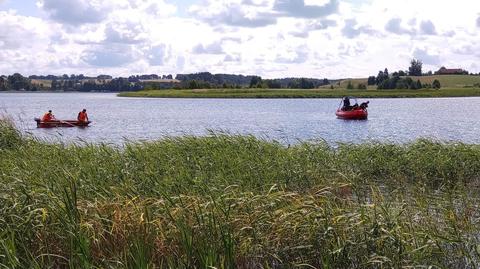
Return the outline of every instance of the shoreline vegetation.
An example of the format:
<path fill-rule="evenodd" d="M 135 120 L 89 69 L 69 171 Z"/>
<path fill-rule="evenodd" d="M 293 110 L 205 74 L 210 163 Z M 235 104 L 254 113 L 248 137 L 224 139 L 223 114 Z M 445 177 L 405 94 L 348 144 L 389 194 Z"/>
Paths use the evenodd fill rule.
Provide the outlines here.
<path fill-rule="evenodd" d="M 129 143 L 120 148 L 104 145 L 68 145 L 47 143 L 21 134 L 9 121 L 0 121 L 0 267 L 15 268 L 387 268 L 414 267 L 437 268 L 480 268 L 480 146 L 424 140 L 402 145 L 378 143 L 369 143 L 357 145 L 341 144 L 336 148 L 320 142 L 307 142 L 289 146 L 248 136 L 213 134 L 203 137 L 188 136 L 141 143 Z"/>
<path fill-rule="evenodd" d="M 122 92 L 117 95 L 121 97 L 135 97 L 158 98 L 341 98 L 345 96 L 354 96 L 360 98 L 424 98 L 447 97 L 476 97 L 480 96 L 480 88 L 443 88 L 441 89 L 401 90 L 364 90 L 326 89 L 313 89 L 309 90 L 299 89 L 208 89 L 186 90 L 154 90 L 131 92 Z"/>

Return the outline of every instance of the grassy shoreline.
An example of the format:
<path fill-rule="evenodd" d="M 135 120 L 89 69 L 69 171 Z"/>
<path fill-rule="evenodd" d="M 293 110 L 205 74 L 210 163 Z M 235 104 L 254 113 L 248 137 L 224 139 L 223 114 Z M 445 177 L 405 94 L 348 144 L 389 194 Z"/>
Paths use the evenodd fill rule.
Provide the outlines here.
<path fill-rule="evenodd" d="M 286 89 L 220 89 L 198 90 L 157 90 L 119 93 L 118 96 L 123 97 L 136 97 L 159 98 L 340 98 L 344 96 L 354 96 L 362 98 L 421 98 L 444 97 L 475 97 L 480 96 L 480 88 L 446 88 L 438 90 L 429 89 L 417 90 L 344 90 L 336 89 L 332 90 L 328 89 L 304 90 Z"/>
<path fill-rule="evenodd" d="M 103 145 L 72 145 L 50 144 L 24 137 L 9 123 L 0 121 L 0 267 L 11 268 L 314 268 L 392 268 L 407 267 L 476 268 L 480 267 L 480 145 L 450 144 L 425 140 L 403 145 L 384 144 L 340 145 L 337 149 L 321 143 L 303 143 L 290 147 L 249 136 L 217 135 L 197 137 L 166 138 L 155 142 L 127 144 L 121 149 Z"/>

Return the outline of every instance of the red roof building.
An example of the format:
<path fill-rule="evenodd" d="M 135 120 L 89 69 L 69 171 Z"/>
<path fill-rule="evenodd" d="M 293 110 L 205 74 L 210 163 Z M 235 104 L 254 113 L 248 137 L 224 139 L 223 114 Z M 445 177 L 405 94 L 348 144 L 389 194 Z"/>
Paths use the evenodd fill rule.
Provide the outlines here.
<path fill-rule="evenodd" d="M 461 74 L 465 74 L 466 72 L 465 70 L 461 69 L 448 69 L 444 67 L 442 67 L 434 74 L 441 75 L 446 75 Z"/>

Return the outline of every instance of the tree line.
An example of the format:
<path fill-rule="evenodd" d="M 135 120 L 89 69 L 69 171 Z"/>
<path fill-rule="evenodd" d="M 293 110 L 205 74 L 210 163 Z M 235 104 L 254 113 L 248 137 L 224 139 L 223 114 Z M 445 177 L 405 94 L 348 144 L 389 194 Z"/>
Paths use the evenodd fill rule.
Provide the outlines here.
<path fill-rule="evenodd" d="M 415 82 L 410 76 L 426 76 L 433 75 L 432 70 L 426 73 L 422 73 L 422 69 L 423 65 L 422 61 L 416 59 L 412 59 L 409 66 L 408 71 L 399 70 L 390 74 L 387 68 L 378 72 L 377 76 L 369 76 L 367 82 L 368 85 L 377 85 L 377 89 L 416 89 L 429 88 L 440 89 L 441 85 L 438 79 L 435 79 L 432 84 L 426 83 L 422 83 L 418 78 Z"/>
<path fill-rule="evenodd" d="M 208 72 L 200 72 L 202 73 L 186 74 L 178 74 L 175 78 L 181 82 L 180 88 L 194 89 L 211 88 L 264 88 L 277 89 L 282 88 L 305 89 L 311 89 L 330 84 L 329 79 L 301 78 L 290 78 L 268 79 L 264 79 L 259 76 L 250 76 L 227 74 L 212 74 Z"/>
<path fill-rule="evenodd" d="M 26 77 L 17 72 L 8 76 L 0 75 L 0 91 L 14 90 L 37 91 L 47 90 L 60 91 L 82 91 L 86 92 L 95 91 L 111 92 L 126 91 L 136 91 L 151 87 L 155 80 L 173 80 L 173 75 L 164 75 L 162 76 L 154 74 L 148 75 L 137 75 L 126 78 L 123 77 L 115 78 L 109 75 L 101 75 L 94 77 L 87 77 L 82 74 L 78 75 L 64 75 L 60 76 L 48 75 L 34 75 Z M 167 83 L 163 85 L 154 85 L 155 88 L 164 87 L 174 87 L 174 82 Z"/>
<path fill-rule="evenodd" d="M 0 76 L 0 91 L 11 90 L 39 91 L 43 90 L 64 91 L 104 91 L 108 92 L 129 91 L 133 91 L 149 89 L 198 89 L 221 88 L 286 88 L 311 89 L 330 84 L 329 79 L 301 78 L 292 78 L 264 79 L 259 76 L 251 76 L 228 74 L 212 74 L 208 72 L 200 72 L 202 73 L 184 74 L 178 74 L 174 79 L 172 75 L 158 75 L 154 74 L 146 75 L 134 75 L 127 77 L 114 78 L 109 75 L 101 75 L 94 77 L 89 77 L 82 74 L 78 75 L 73 74 L 69 75 L 65 74 L 60 76 L 50 75 L 34 75 L 26 77 L 18 73 L 7 76 Z"/>

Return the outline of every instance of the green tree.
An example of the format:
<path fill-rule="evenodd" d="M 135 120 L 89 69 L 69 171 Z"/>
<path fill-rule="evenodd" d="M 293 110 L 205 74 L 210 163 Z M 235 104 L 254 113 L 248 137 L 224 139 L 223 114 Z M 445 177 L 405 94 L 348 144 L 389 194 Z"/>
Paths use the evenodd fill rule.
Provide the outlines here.
<path fill-rule="evenodd" d="M 0 77 L 0 91 L 5 91 L 7 88 L 7 80 L 5 79 L 1 76 Z"/>
<path fill-rule="evenodd" d="M 348 81 L 347 87 L 345 88 L 350 89 L 354 89 L 354 86 L 351 81 Z"/>
<path fill-rule="evenodd" d="M 196 80 L 191 80 L 188 85 L 188 88 L 191 89 L 198 89 L 199 87 L 199 85 Z"/>
<path fill-rule="evenodd" d="M 315 87 L 313 83 L 313 82 L 310 81 L 304 78 L 301 78 L 300 81 L 300 88 L 303 89 L 313 89 Z"/>
<path fill-rule="evenodd" d="M 409 71 L 409 75 L 412 76 L 421 76 L 422 74 L 422 67 L 423 63 L 420 60 L 412 59 L 410 64 Z"/>
<path fill-rule="evenodd" d="M 374 76 L 370 76 L 369 75 L 367 84 L 370 85 L 375 85 L 376 83 L 376 77 Z"/>
<path fill-rule="evenodd" d="M 15 73 L 7 78 L 9 86 L 14 90 L 19 90 L 23 89 L 26 90 L 30 90 L 31 86 L 30 81 L 29 79 L 24 77 L 20 74 L 19 73 Z"/>
<path fill-rule="evenodd" d="M 441 85 L 438 79 L 435 79 L 432 84 L 432 87 L 435 89 L 440 89 L 441 87 Z"/>
<path fill-rule="evenodd" d="M 417 89 L 422 89 L 422 84 L 420 80 L 417 80 L 416 85 Z"/>
<path fill-rule="evenodd" d="M 262 86 L 262 78 L 258 76 L 253 76 L 251 79 L 249 87 L 252 88 L 258 88 Z"/>
<path fill-rule="evenodd" d="M 388 73 L 386 73 L 383 71 L 379 71 L 379 72 L 376 78 L 376 84 L 378 85 L 385 81 L 389 79 Z M 387 68 L 385 71 L 389 72 L 388 71 Z"/>

